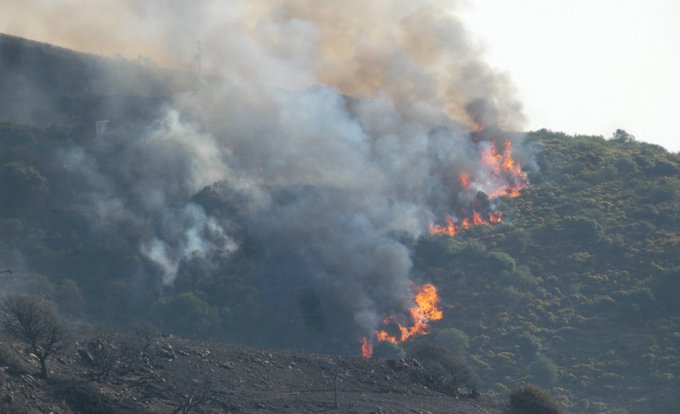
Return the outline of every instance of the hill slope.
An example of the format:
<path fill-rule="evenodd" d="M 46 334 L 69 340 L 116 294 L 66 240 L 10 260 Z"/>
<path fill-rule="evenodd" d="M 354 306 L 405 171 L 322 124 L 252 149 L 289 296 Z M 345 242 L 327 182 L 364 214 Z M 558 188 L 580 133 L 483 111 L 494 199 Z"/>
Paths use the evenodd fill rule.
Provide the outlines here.
<path fill-rule="evenodd" d="M 621 130 L 608 142 L 600 137 L 568 136 L 543 130 L 528 134 L 528 139 L 539 147 L 540 172 L 531 175 L 532 186 L 518 198 L 505 202 L 506 224 L 477 227 L 453 239 L 438 237 L 421 241 L 418 252 L 420 270 L 432 274 L 451 308 L 438 328 L 455 327 L 469 336 L 469 357 L 484 378 L 503 379 L 504 384 L 489 385 L 502 394 L 509 383 L 532 381 L 548 387 L 576 412 L 604 412 L 616 408 L 630 413 L 677 412 L 680 402 L 677 392 L 679 381 L 680 315 L 676 300 L 680 285 L 680 268 L 677 254 L 680 250 L 680 157 L 654 145 L 639 143 Z"/>
<path fill-rule="evenodd" d="M 262 350 L 171 338 L 154 337 L 143 340 L 139 337 L 106 334 L 77 338 L 76 345 L 50 364 L 51 380 L 39 380 L 34 375 L 39 366 L 4 338 L 0 338 L 0 411 L 16 413 L 50 412 L 91 414 L 195 412 L 208 413 L 236 412 L 241 413 L 414 413 L 499 414 L 500 409 L 487 402 L 436 391 L 436 379 L 415 360 L 365 360 L 358 357 L 336 357 Z"/>
<path fill-rule="evenodd" d="M 621 130 L 608 141 L 601 137 L 569 136 L 544 130 L 527 134 L 527 143 L 536 147 L 538 170 L 530 174 L 531 187 L 517 198 L 500 200 L 505 223 L 473 227 L 452 238 L 440 236 L 423 237 L 413 248 L 417 273 L 438 286 L 446 315 L 422 341 L 437 341 L 465 358 L 478 371 L 489 394 L 502 398 L 519 383 L 534 382 L 547 388 L 575 413 L 642 413 L 679 411 L 680 373 L 680 309 L 676 298 L 680 293 L 680 157 L 656 146 L 638 142 Z M 138 277 L 150 267 L 139 254 L 139 236 L 131 218 L 124 217 L 114 226 L 96 220 L 100 207 L 115 210 L 115 203 L 89 203 L 117 184 L 106 175 L 120 172 L 116 158 L 95 160 L 90 155 L 118 146 L 134 153 L 135 138 L 176 88 L 171 76 L 131 62 L 101 63 L 105 68 L 92 69 L 100 59 L 2 36 L 1 89 L 15 106 L 2 107 L 0 129 L 0 263 L 15 268 L 12 277 L 3 276 L 3 292 L 26 292 L 53 300 L 68 318 L 125 326 L 138 319 L 149 319 L 166 331 L 188 336 L 262 345 L 316 349 L 325 345 L 323 307 L 312 291 L 293 292 L 283 316 L 271 310 L 256 282 L 260 271 L 257 243 L 245 241 L 243 249 L 213 270 L 192 262 L 184 264 L 184 275 L 171 287 L 159 287 L 158 280 Z M 139 80 L 159 87 L 116 92 L 96 79 L 112 80 L 122 67 Z M 225 207 L 216 188 L 209 186 L 187 198 L 207 211 Z M 93 120 L 113 120 L 108 133 L 100 137 Z M 42 96 L 22 95 L 16 85 L 27 84 Z M 134 190 L 136 175 L 124 172 L 121 181 Z M 82 174 L 96 161 L 101 175 Z M 70 81 L 62 84 L 45 81 L 62 77 Z M 356 353 L 340 344 L 334 351 Z M 8 74 L 21 78 L 13 87 Z M 326 405 L 327 390 L 317 396 Z M 279 196 L 292 200 L 296 192 Z M 270 290 L 285 289 L 285 283 Z"/>

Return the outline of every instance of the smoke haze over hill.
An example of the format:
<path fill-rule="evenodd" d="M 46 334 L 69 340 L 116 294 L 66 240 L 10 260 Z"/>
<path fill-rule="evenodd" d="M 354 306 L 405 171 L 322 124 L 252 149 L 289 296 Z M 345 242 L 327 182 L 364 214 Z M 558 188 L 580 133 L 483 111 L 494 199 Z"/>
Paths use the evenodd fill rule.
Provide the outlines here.
<path fill-rule="evenodd" d="M 171 286 L 179 279 L 220 278 L 245 256 L 255 264 L 255 277 L 278 325 L 285 324 L 293 309 L 307 305 L 308 328 L 323 331 L 329 339 L 353 342 L 375 331 L 385 314 L 404 314 L 412 303 L 412 286 L 427 275 L 412 275 L 411 247 L 432 223 L 467 210 L 476 199 L 457 182 L 462 171 L 478 175 L 477 189 L 485 190 L 490 179 L 477 162 L 496 140 L 520 141 L 523 116 L 507 79 L 486 66 L 462 25 L 450 11 L 451 5 L 437 2 L 350 1 L 341 3 L 301 1 L 260 2 L 207 0 L 198 2 L 164 1 L 30 1 L 2 7 L 1 27 L 69 47 L 95 52 L 150 56 L 162 64 L 193 69 L 198 84 L 167 102 L 153 123 L 141 126 L 118 119 L 95 139 L 66 146 L 55 155 L 69 182 L 78 183 L 74 199 L 96 233 L 128 246 L 144 258 L 133 278 L 154 278 L 162 286 Z M 517 156 L 520 162 L 530 161 L 519 144 Z"/>

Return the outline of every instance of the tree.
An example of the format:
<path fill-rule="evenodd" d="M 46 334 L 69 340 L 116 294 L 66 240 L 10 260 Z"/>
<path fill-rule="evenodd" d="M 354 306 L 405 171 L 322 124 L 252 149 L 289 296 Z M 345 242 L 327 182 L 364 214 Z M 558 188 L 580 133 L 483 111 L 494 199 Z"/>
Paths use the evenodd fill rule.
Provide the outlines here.
<path fill-rule="evenodd" d="M 626 132 L 625 130 L 621 129 L 617 129 L 613 134 L 611 138 L 612 141 L 622 143 L 632 143 L 636 142 L 636 137 Z"/>
<path fill-rule="evenodd" d="M 4 329 L 9 334 L 27 343 L 30 351 L 39 359 L 41 371 L 40 376 L 45 379 L 48 375 L 46 364 L 48 358 L 52 355 L 61 351 L 67 346 L 68 332 L 62 323 L 47 304 L 25 295 L 12 295 L 3 300 L 1 307 Z"/>

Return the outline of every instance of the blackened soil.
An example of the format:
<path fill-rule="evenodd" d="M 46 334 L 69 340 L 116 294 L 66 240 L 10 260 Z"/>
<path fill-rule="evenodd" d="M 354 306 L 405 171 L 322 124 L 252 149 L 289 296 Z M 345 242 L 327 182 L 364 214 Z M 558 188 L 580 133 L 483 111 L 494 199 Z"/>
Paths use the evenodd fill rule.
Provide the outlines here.
<path fill-rule="evenodd" d="M 79 337 L 68 350 L 49 361 L 50 378 L 46 380 L 37 377 L 38 367 L 35 357 L 25 352 L 20 344 L 9 338 L 0 336 L 0 413 L 7 413 L 223 413 L 382 413 L 500 414 L 502 410 L 464 389 L 442 390 L 418 360 L 366 360 L 356 357 L 314 355 L 255 349 L 216 343 L 201 342 L 169 337 L 153 337 L 142 344 L 130 337 Z"/>

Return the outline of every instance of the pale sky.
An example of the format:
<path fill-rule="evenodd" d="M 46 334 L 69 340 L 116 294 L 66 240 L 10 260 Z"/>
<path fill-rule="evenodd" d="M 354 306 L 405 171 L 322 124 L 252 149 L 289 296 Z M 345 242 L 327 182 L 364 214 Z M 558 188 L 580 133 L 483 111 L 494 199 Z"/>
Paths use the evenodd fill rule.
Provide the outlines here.
<path fill-rule="evenodd" d="M 468 0 L 467 4 L 455 12 L 486 49 L 485 60 L 494 67 L 509 74 L 518 91 L 529 119 L 528 129 L 544 128 L 569 133 L 610 136 L 618 128 L 624 129 L 639 140 L 659 144 L 671 151 L 680 151 L 680 7 L 680 0 Z"/>
<path fill-rule="evenodd" d="M 680 0 L 459 0 L 465 4 L 456 3 L 455 15 L 463 18 L 467 28 L 486 50 L 484 59 L 497 69 L 508 74 L 516 87 L 529 119 L 527 130 L 544 128 L 569 133 L 610 136 L 618 128 L 624 129 L 642 141 L 657 143 L 672 151 L 680 151 L 680 134 L 676 125 L 680 118 Z M 29 9 L 44 0 L 25 3 Z M 51 41 L 40 36 L 28 35 L 37 40 Z M 19 24 L 13 16 L 4 22 Z M 0 32 L 3 28 L 3 20 L 0 13 Z M 24 26 L 18 35 L 26 35 Z M 6 0 L 0 0 L 1 9 Z"/>

